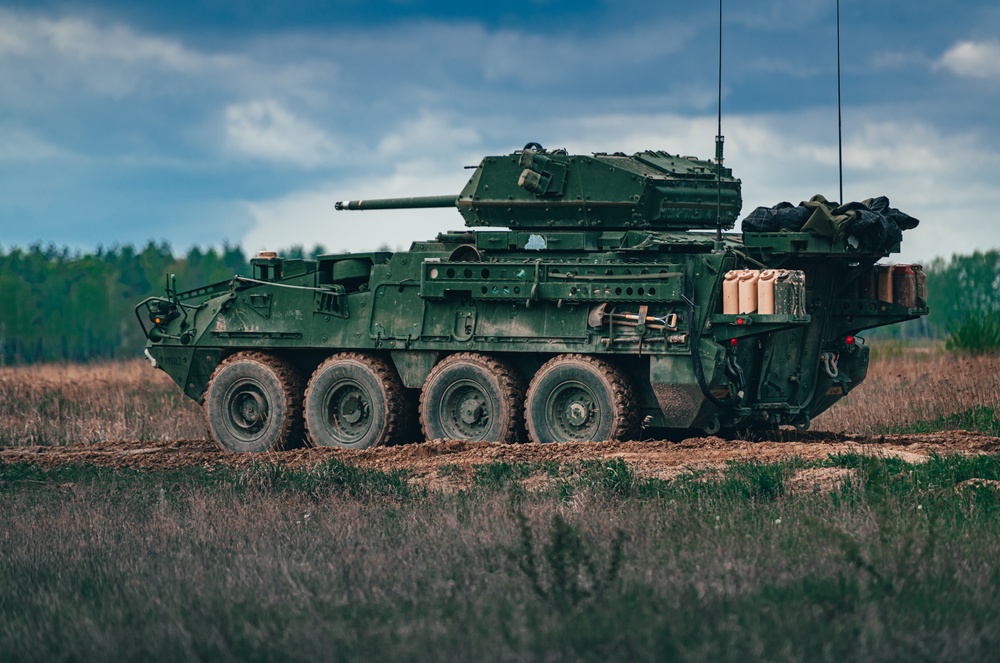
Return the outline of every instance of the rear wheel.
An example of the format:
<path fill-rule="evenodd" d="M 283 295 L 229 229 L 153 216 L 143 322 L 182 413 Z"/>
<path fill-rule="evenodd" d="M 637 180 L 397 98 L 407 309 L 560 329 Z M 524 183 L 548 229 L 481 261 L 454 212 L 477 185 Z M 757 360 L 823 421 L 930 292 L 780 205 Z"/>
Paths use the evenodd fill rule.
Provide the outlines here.
<path fill-rule="evenodd" d="M 522 381 L 515 370 L 505 362 L 489 356 L 473 353 L 459 353 L 448 357 L 436 365 L 425 382 L 420 399 L 420 420 L 425 439 L 447 439 L 494 442 L 517 442 L 523 430 L 522 403 L 524 390 Z"/>
<path fill-rule="evenodd" d="M 277 357 L 259 352 L 240 352 L 225 359 L 214 371 L 207 390 L 204 407 L 207 425 L 214 440 L 224 449 L 235 452 L 258 452 L 282 449 L 300 441 L 302 430 L 302 378 L 291 364 Z"/>
<path fill-rule="evenodd" d="M 527 391 L 525 416 L 529 435 L 532 441 L 543 443 L 569 441 L 591 441 L 633 439 L 639 429 L 638 412 L 633 388 L 622 371 L 604 360 L 584 355 L 561 355 L 544 364 L 534 376 Z"/>
<path fill-rule="evenodd" d="M 305 404 L 305 424 L 309 441 L 314 445 L 358 449 L 398 442 L 411 421 L 405 390 L 395 369 L 381 358 L 358 353 L 342 353 L 329 358 L 314 371 L 306 391 Z"/>

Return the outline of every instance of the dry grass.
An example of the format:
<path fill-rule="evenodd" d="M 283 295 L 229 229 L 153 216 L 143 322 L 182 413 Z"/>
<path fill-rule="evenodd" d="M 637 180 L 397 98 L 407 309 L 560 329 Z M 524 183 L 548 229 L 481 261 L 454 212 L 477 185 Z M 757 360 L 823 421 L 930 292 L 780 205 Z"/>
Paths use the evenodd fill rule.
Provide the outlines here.
<path fill-rule="evenodd" d="M 917 424 L 961 413 L 982 405 L 995 410 L 1000 404 L 1000 355 L 973 355 L 947 352 L 941 349 L 920 347 L 909 350 L 897 350 L 872 361 L 867 378 L 857 391 L 843 399 L 813 422 L 814 429 L 855 434 L 877 434 L 911 427 Z"/>
<path fill-rule="evenodd" d="M 150 471 L 79 464 L 43 469 L 21 462 L 0 467 L 0 660 L 615 660 L 992 660 L 1000 645 L 1000 493 L 1000 457 L 994 454 L 935 456 L 918 465 L 849 451 L 818 461 L 732 461 L 708 475 L 694 472 L 663 481 L 640 478 L 623 459 L 584 461 L 531 491 L 520 482 L 539 468 L 498 462 L 475 468 L 470 487 L 455 493 L 427 492 L 404 477 L 330 460 L 304 469 L 270 464 L 197 466 Z M 122 439 L 178 439 L 204 436 L 200 411 L 163 374 L 140 362 L 0 369 L 0 444 L 45 444 Z M 859 431 L 926 420 L 998 401 L 1000 359 L 894 353 L 873 363 L 868 383 L 816 424 Z"/>
<path fill-rule="evenodd" d="M 60 445 L 118 440 L 160 440 L 203 439 L 206 435 L 200 407 L 184 396 L 176 385 L 162 372 L 151 368 L 145 361 L 135 361 L 86 365 L 56 364 L 0 368 L 0 446 Z M 893 351 L 877 354 L 861 387 L 814 421 L 813 429 L 856 434 L 877 434 L 948 416 L 982 405 L 995 409 L 1000 401 L 1000 356 L 954 354 L 938 348 L 921 347 L 910 349 L 892 346 Z"/>
<path fill-rule="evenodd" d="M 31 445 L 58 445 L 111 440 L 168 440 L 202 438 L 206 435 L 200 408 L 183 395 L 177 387 L 163 372 L 152 369 L 144 360 L 103 363 L 89 365 L 55 364 L 0 368 L 0 445 L 14 446 Z"/>
<path fill-rule="evenodd" d="M 622 483 L 623 462 L 594 465 L 556 492 L 528 493 L 516 488 L 517 473 L 494 474 L 460 495 L 425 494 L 392 485 L 373 474 L 343 477 L 344 466 L 287 471 L 264 465 L 253 468 L 189 468 L 182 472 L 115 471 L 81 466 L 44 472 L 24 465 L 0 467 L 0 513 L 7 514 L 0 545 L 0 660 L 433 660 L 437 661 L 778 660 L 992 660 L 1000 643 L 998 502 L 994 489 L 969 482 L 1000 480 L 997 457 L 940 457 L 914 467 L 892 460 L 843 454 L 811 472 L 840 477 L 835 495 L 787 482 L 799 464 L 732 463 L 716 479 Z"/>

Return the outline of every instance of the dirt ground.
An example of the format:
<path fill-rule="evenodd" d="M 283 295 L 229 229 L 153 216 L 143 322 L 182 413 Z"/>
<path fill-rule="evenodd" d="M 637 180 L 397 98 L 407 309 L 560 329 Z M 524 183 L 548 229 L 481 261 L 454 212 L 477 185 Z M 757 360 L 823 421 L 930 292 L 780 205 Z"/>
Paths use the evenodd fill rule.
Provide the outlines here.
<path fill-rule="evenodd" d="M 908 462 L 920 462 L 932 454 L 979 453 L 1000 450 L 1000 438 L 958 430 L 941 433 L 917 435 L 854 436 L 819 432 L 805 433 L 781 432 L 777 439 L 757 441 L 711 437 L 690 438 L 679 441 L 663 441 L 502 445 L 453 441 L 434 441 L 356 451 L 335 449 L 298 449 L 261 455 L 228 453 L 220 450 L 209 440 L 182 440 L 166 442 L 114 441 L 63 447 L 9 447 L 0 449 L 0 464 L 28 462 L 47 468 L 70 463 L 87 463 L 109 467 L 158 469 L 225 464 L 240 466 L 263 461 L 298 467 L 308 466 L 332 457 L 359 466 L 384 470 L 404 469 L 411 473 L 411 481 L 438 490 L 452 490 L 469 485 L 474 466 L 495 462 L 522 463 L 571 462 L 585 460 L 622 458 L 641 477 L 668 479 L 693 470 L 709 470 L 723 467 L 727 461 L 751 459 L 768 462 L 794 456 L 809 460 L 824 459 L 830 454 L 849 452 L 898 457 Z M 837 479 L 828 472 L 813 469 L 802 472 L 793 479 L 805 487 Z M 545 483 L 540 468 L 538 477 L 529 478 L 527 485 Z"/>

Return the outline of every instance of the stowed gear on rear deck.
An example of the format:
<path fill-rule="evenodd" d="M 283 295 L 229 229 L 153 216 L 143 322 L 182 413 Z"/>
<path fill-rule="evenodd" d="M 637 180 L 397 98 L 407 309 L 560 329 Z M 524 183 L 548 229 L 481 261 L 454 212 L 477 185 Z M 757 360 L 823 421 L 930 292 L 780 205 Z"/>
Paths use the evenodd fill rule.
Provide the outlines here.
<path fill-rule="evenodd" d="M 862 247 L 879 252 L 890 251 L 902 241 L 902 231 L 917 227 L 919 220 L 891 206 L 887 197 L 881 196 L 842 205 L 830 201 L 818 194 L 795 207 L 786 201 L 770 208 L 758 207 L 741 221 L 741 230 L 747 232 L 804 231 L 827 238 L 835 242 L 845 239 L 855 247 Z"/>

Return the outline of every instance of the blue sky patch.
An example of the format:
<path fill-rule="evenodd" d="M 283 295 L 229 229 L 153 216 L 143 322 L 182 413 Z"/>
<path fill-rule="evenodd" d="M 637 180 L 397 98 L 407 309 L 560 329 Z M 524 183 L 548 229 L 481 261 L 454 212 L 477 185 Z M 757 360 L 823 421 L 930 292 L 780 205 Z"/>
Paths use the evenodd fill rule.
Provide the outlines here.
<path fill-rule="evenodd" d="M 715 153 L 718 15 L 714 3 L 537 0 L 524 2 L 300 1 L 59 2 L 7 0 L 0 12 L 0 247 L 43 242 L 90 250 L 100 245 L 167 240 L 177 249 L 235 241 L 249 251 L 321 244 L 330 251 L 399 247 L 463 225 L 457 211 L 367 212 L 362 217 L 334 213 L 336 200 L 457 193 L 482 155 L 512 152 L 529 141 L 586 153 L 658 149 L 705 158 Z M 962 2 L 943 12 L 940 4 L 923 0 L 869 3 L 841 0 L 845 197 L 855 201 L 882 194 L 923 223 L 904 236 L 902 260 L 922 260 L 996 246 L 1000 134 L 994 113 L 1000 96 L 1000 9 L 990 2 Z M 805 200 L 817 193 L 837 199 L 836 1 L 765 0 L 753 3 L 726 2 L 723 29 L 723 126 L 728 164 L 743 181 L 744 215 L 757 206 Z"/>

